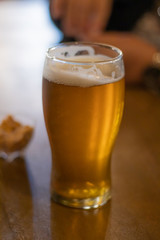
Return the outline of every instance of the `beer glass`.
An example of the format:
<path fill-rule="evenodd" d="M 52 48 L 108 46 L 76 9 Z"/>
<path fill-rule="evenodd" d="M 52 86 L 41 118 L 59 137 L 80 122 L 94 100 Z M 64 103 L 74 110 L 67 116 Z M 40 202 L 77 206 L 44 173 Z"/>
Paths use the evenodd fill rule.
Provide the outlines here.
<path fill-rule="evenodd" d="M 111 182 L 110 165 L 112 149 L 118 132 L 122 116 L 124 104 L 124 70 L 123 55 L 121 51 L 115 47 L 103 44 L 79 42 L 73 42 L 60 44 L 47 50 L 43 74 L 43 109 L 45 122 L 50 144 L 52 156 L 51 189 L 51 196 L 53 200 L 67 206 L 86 209 L 95 208 L 104 204 L 111 198 Z"/>

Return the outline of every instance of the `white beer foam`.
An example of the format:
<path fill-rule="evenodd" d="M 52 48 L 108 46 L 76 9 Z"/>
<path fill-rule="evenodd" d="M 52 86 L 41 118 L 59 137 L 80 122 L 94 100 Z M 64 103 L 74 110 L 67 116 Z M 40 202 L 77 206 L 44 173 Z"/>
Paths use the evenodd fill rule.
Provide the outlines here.
<path fill-rule="evenodd" d="M 70 58 L 75 57 L 78 52 L 83 52 L 81 51 L 85 52 L 84 51 L 88 53 L 89 56 L 93 56 L 95 53 L 94 49 L 92 47 L 88 46 L 75 46 L 71 45 L 71 46 L 64 47 L 64 46 L 59 48 L 55 48 L 54 51 L 54 55 L 56 58 L 65 59 L 63 60 Z"/>
<path fill-rule="evenodd" d="M 93 48 L 88 46 L 69 46 L 62 49 L 56 49 L 56 53 L 54 50 L 54 56 L 57 58 L 64 59 L 64 61 L 69 61 L 68 63 L 64 63 L 56 61 L 53 59 L 46 59 L 43 75 L 47 80 L 58 84 L 70 85 L 71 86 L 88 87 L 98 85 L 102 85 L 107 83 L 111 83 L 120 80 L 124 75 L 124 70 L 123 72 L 118 64 L 117 66 L 114 64 L 108 65 L 104 62 L 99 65 L 98 62 L 102 62 L 111 58 L 104 55 L 95 55 Z M 87 51 L 88 55 L 75 56 L 78 51 Z M 81 62 L 92 63 L 88 65 L 79 65 L 75 63 Z M 116 71 L 120 72 L 116 78 Z"/>

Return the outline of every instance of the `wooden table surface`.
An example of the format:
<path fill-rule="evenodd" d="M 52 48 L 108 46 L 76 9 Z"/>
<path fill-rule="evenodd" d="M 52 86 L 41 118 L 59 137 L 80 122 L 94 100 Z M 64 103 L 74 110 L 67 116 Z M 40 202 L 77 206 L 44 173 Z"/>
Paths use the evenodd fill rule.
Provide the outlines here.
<path fill-rule="evenodd" d="M 59 41 L 62 36 L 49 20 L 47 2 L 39 1 L 0 1 L 0 115 L 4 112 L 16 114 L 26 114 L 35 120 L 35 134 L 24 158 L 15 159 L 12 164 L 0 159 L 0 240 L 19 240 L 23 239 L 48 240 L 105 240 L 160 240 L 160 97 L 144 90 L 139 88 L 126 89 L 126 99 L 124 116 L 121 127 L 115 146 L 112 158 L 112 200 L 101 208 L 93 210 L 81 210 L 64 207 L 50 201 L 49 185 L 50 179 L 51 159 L 50 150 L 43 119 L 41 95 L 41 79 L 44 57 L 46 48 Z"/>

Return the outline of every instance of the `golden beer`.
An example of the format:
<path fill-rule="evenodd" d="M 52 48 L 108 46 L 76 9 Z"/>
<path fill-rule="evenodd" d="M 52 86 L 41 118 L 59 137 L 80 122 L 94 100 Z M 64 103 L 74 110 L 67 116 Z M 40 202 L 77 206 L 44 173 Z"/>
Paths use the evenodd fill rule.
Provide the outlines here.
<path fill-rule="evenodd" d="M 48 80 L 45 73 L 43 80 L 43 104 L 44 116 L 52 153 L 52 165 L 51 188 L 53 199 L 63 204 L 75 207 L 81 207 L 85 208 L 96 207 L 107 201 L 110 197 L 110 160 L 113 146 L 119 127 L 121 121 L 124 103 L 124 75 L 115 81 L 99 85 L 92 80 L 91 85 L 81 85 L 79 81 L 79 86 L 74 86 L 74 83 L 78 77 L 75 73 L 70 76 L 72 84 L 65 84 L 65 77 L 67 78 L 68 71 L 64 74 L 61 73 L 59 77 L 63 77 L 64 82 L 58 80 L 58 73 L 53 71 L 53 77 L 50 73 Z M 83 83 L 85 81 L 83 74 Z M 54 72 L 56 76 L 55 80 Z M 86 79 L 87 82 L 87 74 Z"/>

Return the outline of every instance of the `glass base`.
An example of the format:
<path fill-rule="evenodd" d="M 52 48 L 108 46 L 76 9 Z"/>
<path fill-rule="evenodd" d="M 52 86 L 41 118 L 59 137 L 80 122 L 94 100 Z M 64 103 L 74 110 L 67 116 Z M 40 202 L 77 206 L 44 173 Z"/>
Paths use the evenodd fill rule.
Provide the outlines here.
<path fill-rule="evenodd" d="M 111 198 L 111 194 L 109 189 L 104 195 L 93 198 L 79 199 L 72 199 L 64 197 L 54 192 L 53 193 L 51 199 L 56 202 L 63 205 L 74 208 L 88 209 L 97 208 L 103 205 L 108 202 Z"/>

